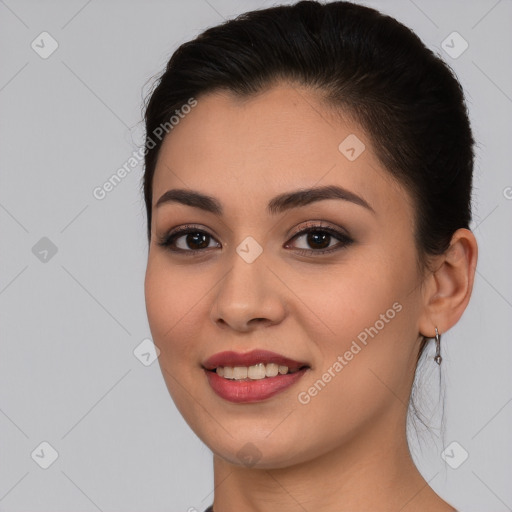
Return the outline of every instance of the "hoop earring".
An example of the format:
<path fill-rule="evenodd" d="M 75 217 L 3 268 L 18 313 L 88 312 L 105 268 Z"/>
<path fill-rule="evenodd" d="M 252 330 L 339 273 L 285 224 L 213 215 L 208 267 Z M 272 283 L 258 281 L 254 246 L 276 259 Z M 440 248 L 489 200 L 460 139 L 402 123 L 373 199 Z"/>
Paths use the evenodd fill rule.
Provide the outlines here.
<path fill-rule="evenodd" d="M 438 331 L 437 327 L 435 327 L 435 335 L 436 353 L 434 357 L 434 361 L 439 365 L 441 364 L 442 358 L 440 354 L 440 348 L 441 336 Z"/>

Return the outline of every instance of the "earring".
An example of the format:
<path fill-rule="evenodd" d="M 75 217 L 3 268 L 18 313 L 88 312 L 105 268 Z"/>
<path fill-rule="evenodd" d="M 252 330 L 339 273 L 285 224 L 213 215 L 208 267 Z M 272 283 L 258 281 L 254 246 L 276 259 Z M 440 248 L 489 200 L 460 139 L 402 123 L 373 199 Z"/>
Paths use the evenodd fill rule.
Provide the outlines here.
<path fill-rule="evenodd" d="M 438 331 L 437 327 L 435 327 L 435 335 L 436 353 L 434 357 L 434 361 L 439 365 L 441 364 L 442 358 L 440 354 L 440 348 L 441 336 Z"/>

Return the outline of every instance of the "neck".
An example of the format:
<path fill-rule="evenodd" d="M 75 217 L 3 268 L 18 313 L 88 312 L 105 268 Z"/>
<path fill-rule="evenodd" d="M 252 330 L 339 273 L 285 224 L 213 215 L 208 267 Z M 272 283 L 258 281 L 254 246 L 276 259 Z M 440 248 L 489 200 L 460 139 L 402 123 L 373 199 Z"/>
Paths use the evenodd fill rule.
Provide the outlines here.
<path fill-rule="evenodd" d="M 378 425 L 374 423 L 368 432 L 360 432 L 350 441 L 336 449 L 310 460 L 285 468 L 262 469 L 234 465 L 214 454 L 214 473 L 215 487 L 214 512 L 230 512 L 236 510 L 256 512 L 312 510 L 316 512 L 383 511 L 420 512 L 426 510 L 433 512 L 446 512 L 455 510 L 434 493 L 417 469 L 410 455 L 406 439 L 405 420 L 390 425 L 389 418 Z"/>

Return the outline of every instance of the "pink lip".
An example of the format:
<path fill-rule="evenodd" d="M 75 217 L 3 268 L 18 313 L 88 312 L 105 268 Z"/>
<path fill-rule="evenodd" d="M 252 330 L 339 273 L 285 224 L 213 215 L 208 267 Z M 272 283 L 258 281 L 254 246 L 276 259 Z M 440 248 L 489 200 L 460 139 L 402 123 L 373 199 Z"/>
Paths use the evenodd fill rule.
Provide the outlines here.
<path fill-rule="evenodd" d="M 287 366 L 291 371 L 308 365 L 303 362 L 299 362 L 270 351 L 257 349 L 246 353 L 239 353 L 231 351 L 220 352 L 210 357 L 203 363 L 203 367 L 207 370 L 213 370 L 219 367 L 251 366 L 260 363 L 266 364 L 271 363 Z"/>
<path fill-rule="evenodd" d="M 302 377 L 309 368 L 304 368 L 296 372 L 283 375 L 279 374 L 277 376 L 258 380 L 242 380 L 238 381 L 226 379 L 213 371 L 204 370 L 210 385 L 214 392 L 223 399 L 236 403 L 251 403 L 263 401 L 283 391 L 291 386 Z"/>
<path fill-rule="evenodd" d="M 264 350 L 254 350 L 247 353 L 239 353 L 231 351 L 220 352 L 210 357 L 202 364 L 209 383 L 214 392 L 223 399 L 236 403 L 251 403 L 263 401 L 287 389 L 300 379 L 309 368 L 308 364 L 288 358 L 276 353 Z M 291 370 L 298 370 L 293 373 L 255 380 L 248 379 L 235 381 L 219 376 L 214 370 L 218 367 L 252 366 L 260 363 L 273 363 L 286 366 Z"/>

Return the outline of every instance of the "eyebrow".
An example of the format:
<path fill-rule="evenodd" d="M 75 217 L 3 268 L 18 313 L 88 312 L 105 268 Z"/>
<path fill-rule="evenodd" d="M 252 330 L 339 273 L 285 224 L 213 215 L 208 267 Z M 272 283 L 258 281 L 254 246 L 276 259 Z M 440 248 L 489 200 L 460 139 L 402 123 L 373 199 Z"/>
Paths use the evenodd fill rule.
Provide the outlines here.
<path fill-rule="evenodd" d="M 350 202 L 363 207 L 376 214 L 374 210 L 364 199 L 352 192 L 338 186 L 331 185 L 327 186 L 305 189 L 301 189 L 291 192 L 284 193 L 277 196 L 270 200 L 267 206 L 267 212 L 272 215 L 275 215 L 294 208 L 302 207 L 315 202 L 323 200 L 336 199 Z M 223 214 L 223 208 L 220 202 L 215 198 L 196 191 L 183 189 L 170 189 L 163 194 L 158 200 L 155 205 L 155 209 L 167 203 L 177 203 L 193 207 L 220 216 Z"/>

